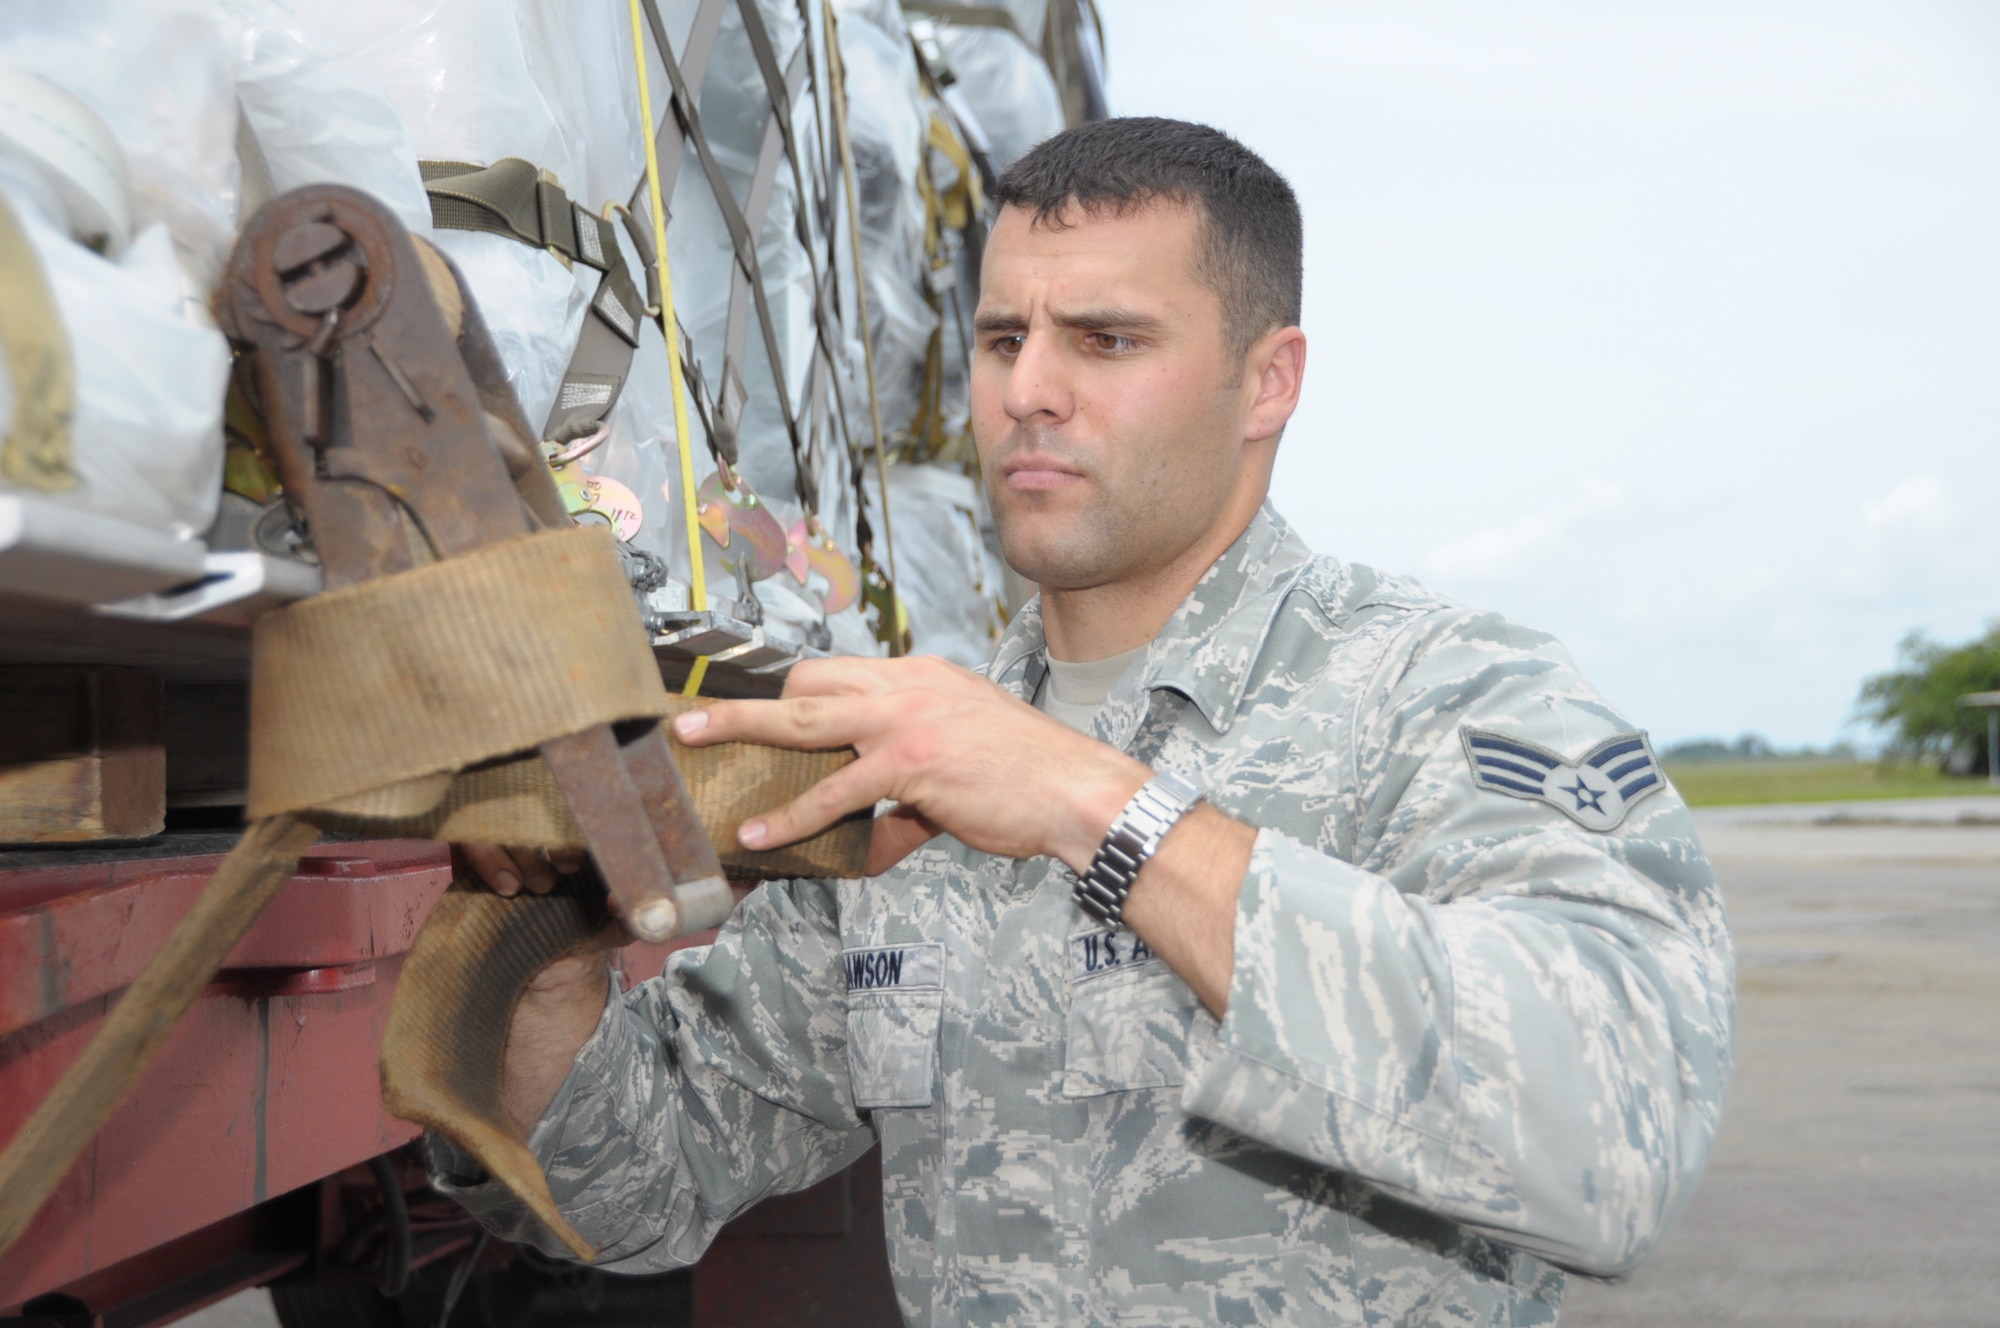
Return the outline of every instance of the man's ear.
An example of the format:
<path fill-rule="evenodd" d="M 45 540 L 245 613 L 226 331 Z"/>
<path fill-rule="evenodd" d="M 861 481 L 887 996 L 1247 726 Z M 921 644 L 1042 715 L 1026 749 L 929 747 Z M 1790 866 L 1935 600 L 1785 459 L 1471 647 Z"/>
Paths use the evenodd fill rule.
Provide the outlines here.
<path fill-rule="evenodd" d="M 1302 328 L 1291 326 L 1270 331 L 1254 342 L 1246 358 L 1245 378 L 1254 387 L 1244 428 L 1246 440 L 1254 442 L 1266 441 L 1280 434 L 1297 407 L 1302 387 L 1306 361 L 1306 338 Z"/>

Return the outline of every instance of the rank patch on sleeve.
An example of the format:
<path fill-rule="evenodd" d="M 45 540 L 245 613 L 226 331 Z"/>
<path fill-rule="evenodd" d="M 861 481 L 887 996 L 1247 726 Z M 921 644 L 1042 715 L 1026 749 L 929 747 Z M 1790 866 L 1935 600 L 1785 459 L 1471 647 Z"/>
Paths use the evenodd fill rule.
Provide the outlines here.
<path fill-rule="evenodd" d="M 1587 829 L 1607 832 L 1620 824 L 1635 803 L 1665 786 L 1664 774 L 1644 732 L 1625 733 L 1604 741 L 1572 763 L 1553 751 L 1519 738 L 1494 732 L 1463 728 L 1461 736 L 1475 783 L 1481 788 L 1553 806 Z"/>

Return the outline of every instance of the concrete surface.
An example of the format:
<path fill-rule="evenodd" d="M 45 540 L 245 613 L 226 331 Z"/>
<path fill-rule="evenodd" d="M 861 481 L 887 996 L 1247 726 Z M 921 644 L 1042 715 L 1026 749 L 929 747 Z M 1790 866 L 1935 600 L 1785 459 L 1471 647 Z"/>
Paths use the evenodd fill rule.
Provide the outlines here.
<path fill-rule="evenodd" d="M 1855 806 L 1877 824 L 1832 821 L 1825 808 L 1702 812 L 1703 832 L 1724 884 L 1739 953 L 1739 1054 L 1735 1085 L 1710 1169 L 1677 1230 L 1629 1282 L 1611 1286 L 1573 1281 L 1561 1328 L 1662 1328 L 1714 1324 L 1823 1328 L 2000 1324 L 2000 1038 L 2000 826 L 1963 824 L 1957 799 Z"/>

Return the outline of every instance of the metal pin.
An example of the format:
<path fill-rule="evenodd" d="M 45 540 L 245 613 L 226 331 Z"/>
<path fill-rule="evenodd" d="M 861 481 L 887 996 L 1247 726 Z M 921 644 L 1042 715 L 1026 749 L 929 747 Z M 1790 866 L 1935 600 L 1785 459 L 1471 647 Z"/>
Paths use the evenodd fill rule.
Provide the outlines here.
<path fill-rule="evenodd" d="M 370 350 L 410 405 L 427 424 L 435 419 L 434 412 L 423 399 L 412 382 L 400 367 L 382 347 L 372 334 L 369 339 Z"/>

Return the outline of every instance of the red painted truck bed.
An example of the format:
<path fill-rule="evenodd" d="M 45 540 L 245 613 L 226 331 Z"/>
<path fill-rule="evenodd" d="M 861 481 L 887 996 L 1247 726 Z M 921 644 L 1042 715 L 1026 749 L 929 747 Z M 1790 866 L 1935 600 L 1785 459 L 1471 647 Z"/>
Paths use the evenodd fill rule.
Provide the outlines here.
<path fill-rule="evenodd" d="M 18 1244 L 0 1263 L 0 1315 L 43 1291 L 69 1284 L 406 1142 L 416 1130 L 383 1114 L 376 1092 L 376 1053 L 398 972 L 421 921 L 451 880 L 447 852 L 441 844 L 320 844 L 249 933 Z M 48 864 L 0 871 L 0 1139 L 12 1136 L 101 1022 L 109 1003 L 154 952 L 220 861 L 220 851 L 133 860 L 112 854 L 46 853 Z"/>
<path fill-rule="evenodd" d="M 0 1268 L 0 1320 L 23 1313 L 27 1301 L 56 1290 L 71 1298 L 51 1321 L 81 1328 L 151 1328 L 253 1284 L 355 1276 L 328 1263 L 356 1191 L 371 1201 L 377 1190 L 361 1164 L 415 1138 L 415 1128 L 385 1116 L 379 1101 L 377 1054 L 397 976 L 419 927 L 452 876 L 445 846 L 416 842 L 320 843 L 244 939 Z M 13 1136 L 205 885 L 234 836 L 177 834 L 144 844 L 0 854 L 0 1144 Z M 852 1170 L 801 1194 L 768 1200 L 725 1232 L 693 1272 L 692 1323 L 707 1328 L 812 1320 L 832 1328 L 897 1322 L 882 1241 L 878 1165 L 872 1153 Z M 671 950 L 709 939 L 705 934 L 662 946 L 630 946 L 621 955 L 627 984 L 657 974 Z M 470 1242 L 469 1223 L 434 1229 L 417 1262 L 452 1256 Z M 414 1162 L 403 1161 L 407 1184 L 418 1184 Z"/>

